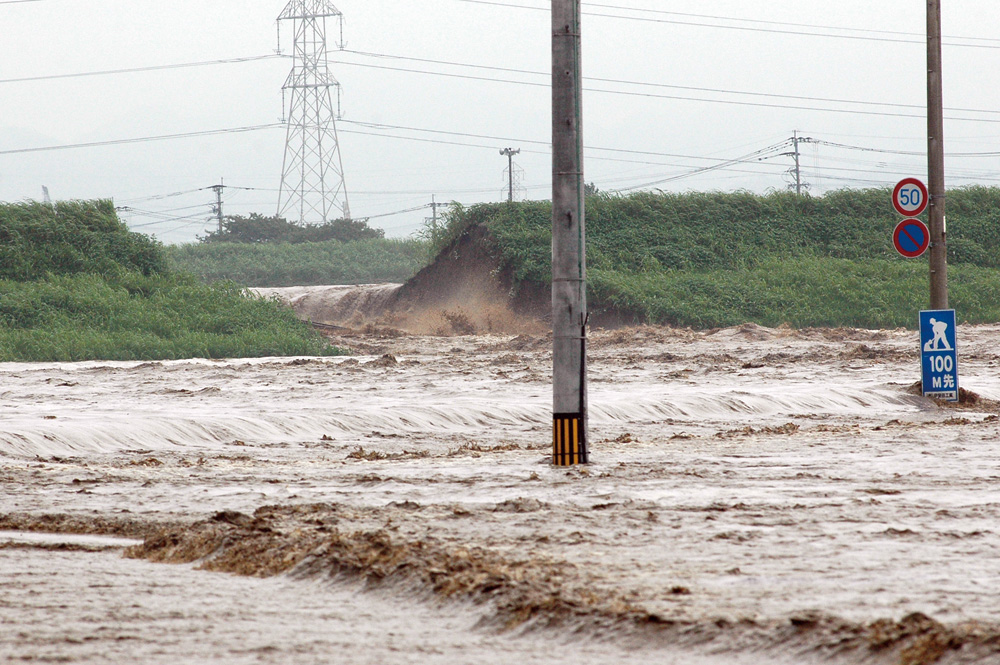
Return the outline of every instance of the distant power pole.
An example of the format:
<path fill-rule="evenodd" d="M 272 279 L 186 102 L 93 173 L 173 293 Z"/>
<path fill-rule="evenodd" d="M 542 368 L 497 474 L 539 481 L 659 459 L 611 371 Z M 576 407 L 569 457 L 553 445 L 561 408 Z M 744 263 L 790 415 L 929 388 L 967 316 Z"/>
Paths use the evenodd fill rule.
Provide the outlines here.
<path fill-rule="evenodd" d="M 799 146 L 799 140 L 797 135 L 797 131 L 793 131 L 794 160 L 795 164 L 795 180 L 796 194 L 801 195 L 802 184 L 801 181 L 800 155 Z"/>
<path fill-rule="evenodd" d="M 435 201 L 435 195 L 432 195 L 432 201 L 430 205 L 432 212 L 432 217 L 428 219 L 425 217 L 425 222 L 429 221 L 431 225 L 431 240 L 433 244 L 436 240 L 438 235 L 438 208 L 444 205 Z"/>
<path fill-rule="evenodd" d="M 789 186 L 794 188 L 797 195 L 801 195 L 804 188 L 808 190 L 810 185 L 802 183 L 801 168 L 801 162 L 800 164 L 801 155 L 799 147 L 800 143 L 812 143 L 815 139 L 803 137 L 799 137 L 795 129 L 792 136 L 793 151 L 789 153 L 782 153 L 782 156 L 791 156 L 794 160 L 794 166 L 790 171 L 794 178 L 794 185 Z"/>
<path fill-rule="evenodd" d="M 928 0 L 927 9 L 928 52 L 927 59 L 928 83 L 928 168 L 930 252 L 930 309 L 948 309 L 947 254 L 945 215 L 946 192 L 945 187 L 944 152 L 943 91 L 941 33 L 941 0 Z"/>
<path fill-rule="evenodd" d="M 520 149 L 515 150 L 509 147 L 500 151 L 500 154 L 508 156 L 508 202 L 513 202 L 514 196 L 514 171 L 513 156 L 520 153 Z"/>
<path fill-rule="evenodd" d="M 342 24 L 343 16 L 329 0 L 290 0 L 277 21 L 292 20 L 294 36 L 293 67 L 282 89 L 283 102 L 288 95 L 286 143 L 277 215 L 300 223 L 329 221 L 330 217 L 351 219 L 335 120 L 339 115 L 340 85 L 331 74 L 328 67 L 326 19 L 334 16 Z M 335 111 L 331 89 L 337 89 L 338 103 Z"/>
<path fill-rule="evenodd" d="M 213 212 L 216 216 L 218 225 L 218 232 L 221 234 L 223 230 L 223 210 L 222 193 L 225 187 L 224 181 L 220 180 L 220 184 L 211 186 L 211 189 L 216 193 L 216 203 L 213 208 Z"/>
<path fill-rule="evenodd" d="M 586 366 L 586 335 L 587 315 L 586 296 L 585 189 L 583 170 L 581 40 L 581 0 L 553 0 L 552 5 L 552 115 L 553 137 L 552 255 L 553 395 L 553 463 L 559 467 L 588 463 L 587 433 L 588 417 Z"/>

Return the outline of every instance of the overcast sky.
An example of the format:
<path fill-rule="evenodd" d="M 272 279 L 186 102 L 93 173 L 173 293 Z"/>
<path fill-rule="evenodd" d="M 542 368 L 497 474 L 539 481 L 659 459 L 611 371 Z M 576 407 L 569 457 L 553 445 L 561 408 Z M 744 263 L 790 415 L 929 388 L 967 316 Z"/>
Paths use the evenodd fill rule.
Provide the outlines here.
<path fill-rule="evenodd" d="M 884 185 L 926 173 L 926 2 L 919 0 L 604 0 L 583 3 L 585 178 L 603 191 L 774 190 L 789 187 L 793 131 L 814 141 L 800 144 L 803 179 L 814 195 L 838 188 Z M 276 19 L 287 0 L 0 0 L 0 201 L 41 200 L 43 184 L 55 199 L 113 198 L 130 226 L 169 242 L 190 242 L 212 226 L 213 185 L 225 180 L 225 214 L 276 213 L 284 148 L 281 89 L 292 61 L 278 56 Z M 420 230 L 432 199 L 469 204 L 506 197 L 504 147 L 522 150 L 515 162 L 523 174 L 521 198 L 546 199 L 550 197 L 550 3 L 543 0 L 332 0 L 344 16 L 345 51 L 331 38 L 331 71 L 342 85 L 343 118 L 337 123 L 351 212 L 396 237 Z M 944 0 L 947 185 L 1000 184 L 1000 36 L 1000 4 L 994 0 Z M 284 26 L 281 48 L 290 53 L 291 26 Z M 143 68 L 147 71 L 66 77 L 70 75 Z M 131 139 L 197 133 L 205 134 L 152 141 Z M 110 142 L 102 146 L 34 149 Z"/>

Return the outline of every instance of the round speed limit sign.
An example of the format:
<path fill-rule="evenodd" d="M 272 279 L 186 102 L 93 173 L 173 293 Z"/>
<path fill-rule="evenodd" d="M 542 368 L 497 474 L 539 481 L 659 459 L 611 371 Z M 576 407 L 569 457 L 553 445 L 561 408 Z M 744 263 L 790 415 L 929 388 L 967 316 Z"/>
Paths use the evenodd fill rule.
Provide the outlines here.
<path fill-rule="evenodd" d="M 923 182 L 915 178 L 905 178 L 895 186 L 892 197 L 893 206 L 899 214 L 910 217 L 921 214 L 927 207 L 929 198 L 927 189 Z"/>

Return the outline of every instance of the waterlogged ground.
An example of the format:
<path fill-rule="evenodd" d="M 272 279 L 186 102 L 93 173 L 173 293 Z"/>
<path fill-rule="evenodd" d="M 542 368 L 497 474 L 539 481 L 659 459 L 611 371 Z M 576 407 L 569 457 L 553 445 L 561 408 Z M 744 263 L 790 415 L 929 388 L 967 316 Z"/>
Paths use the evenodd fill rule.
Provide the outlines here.
<path fill-rule="evenodd" d="M 1000 527 L 1000 326 L 963 327 L 959 332 L 961 384 L 982 398 L 978 403 L 949 408 L 906 392 L 918 376 L 917 338 L 913 331 L 775 330 L 751 326 L 706 332 L 644 327 L 592 334 L 590 349 L 590 466 L 569 470 L 550 467 L 550 342 L 544 335 L 423 337 L 377 329 L 336 339 L 357 351 L 355 357 L 137 363 L 0 364 L 0 530 L 0 624 L 0 661 L 293 663 L 646 662 L 709 664 L 842 662 L 861 663 L 1000 662 Z M 122 540 L 26 536 L 29 529 L 135 538 L 126 559 Z"/>

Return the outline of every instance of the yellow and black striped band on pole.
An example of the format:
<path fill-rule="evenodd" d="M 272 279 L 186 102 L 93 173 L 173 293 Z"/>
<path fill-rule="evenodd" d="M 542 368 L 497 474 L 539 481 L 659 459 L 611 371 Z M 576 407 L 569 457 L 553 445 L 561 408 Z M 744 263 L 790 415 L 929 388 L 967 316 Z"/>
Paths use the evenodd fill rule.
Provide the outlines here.
<path fill-rule="evenodd" d="M 577 413 L 573 414 L 554 414 L 553 433 L 553 465 L 558 466 L 569 466 L 588 463 L 588 458 L 586 440 L 586 431 L 583 420 L 583 414 Z"/>

